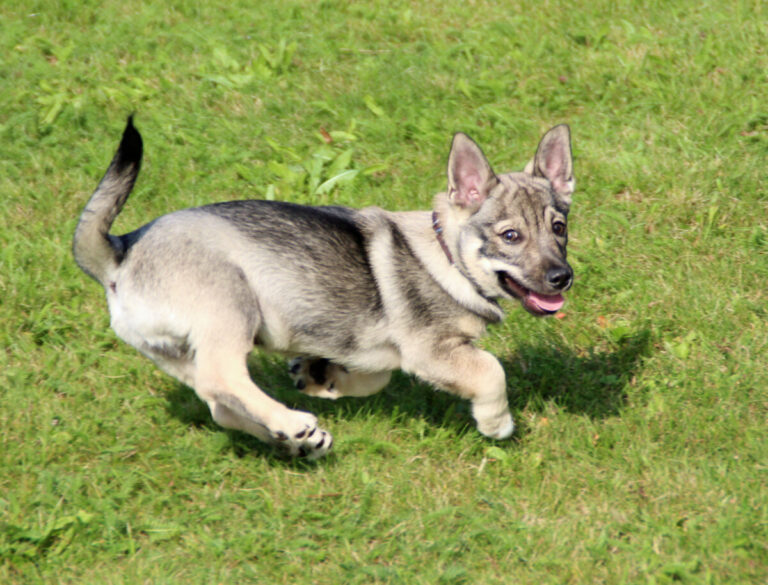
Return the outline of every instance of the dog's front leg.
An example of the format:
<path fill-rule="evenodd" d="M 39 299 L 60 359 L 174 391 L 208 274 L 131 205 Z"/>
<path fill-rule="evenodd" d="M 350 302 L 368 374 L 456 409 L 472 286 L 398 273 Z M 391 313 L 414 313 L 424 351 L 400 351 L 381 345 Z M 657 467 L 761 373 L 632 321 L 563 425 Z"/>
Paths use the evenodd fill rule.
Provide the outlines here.
<path fill-rule="evenodd" d="M 494 356 L 467 343 L 456 344 L 445 341 L 433 350 L 431 359 L 405 364 L 404 369 L 441 388 L 471 401 L 472 405 L 472 413 L 477 423 L 478 430 L 483 434 L 494 439 L 506 439 L 514 432 L 514 423 L 508 407 L 505 374 L 501 365 Z"/>

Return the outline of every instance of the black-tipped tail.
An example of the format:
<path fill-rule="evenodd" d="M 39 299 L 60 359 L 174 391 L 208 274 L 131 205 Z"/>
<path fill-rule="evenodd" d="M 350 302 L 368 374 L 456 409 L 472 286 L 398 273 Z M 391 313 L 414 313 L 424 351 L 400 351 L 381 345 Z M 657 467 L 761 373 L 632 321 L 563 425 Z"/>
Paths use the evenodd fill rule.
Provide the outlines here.
<path fill-rule="evenodd" d="M 129 167 L 133 165 L 140 166 L 141 161 L 143 154 L 143 142 L 140 134 L 133 124 L 134 115 L 132 114 L 128 117 L 126 126 L 124 130 L 120 144 L 112 162 L 115 166 L 115 170 L 119 173 L 123 172 Z M 138 175 L 138 167 L 136 173 Z"/>
<path fill-rule="evenodd" d="M 84 209 L 74 235 L 73 250 L 76 262 L 88 274 L 105 286 L 110 273 L 117 265 L 122 253 L 119 240 L 109 237 L 109 229 L 124 205 L 133 187 L 139 172 L 143 150 L 143 145 L 141 136 L 133 124 L 132 114 L 128 119 L 120 144 L 107 171 Z"/>

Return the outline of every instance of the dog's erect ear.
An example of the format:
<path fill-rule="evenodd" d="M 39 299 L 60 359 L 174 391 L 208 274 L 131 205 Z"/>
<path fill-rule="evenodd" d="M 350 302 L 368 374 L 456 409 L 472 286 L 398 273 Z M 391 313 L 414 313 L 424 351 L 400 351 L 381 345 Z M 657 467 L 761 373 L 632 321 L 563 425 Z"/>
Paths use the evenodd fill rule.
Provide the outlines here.
<path fill-rule="evenodd" d="M 573 168 L 570 133 L 569 125 L 561 124 L 549 130 L 542 138 L 534 158 L 526 167 L 525 171 L 535 176 L 547 179 L 551 184 L 553 189 L 566 203 L 570 204 L 575 185 L 573 174 Z"/>
<path fill-rule="evenodd" d="M 490 191 L 499 181 L 479 146 L 468 136 L 462 133 L 456 133 L 453 139 L 448 162 L 448 190 L 449 200 L 452 204 L 475 212 L 487 198 Z"/>

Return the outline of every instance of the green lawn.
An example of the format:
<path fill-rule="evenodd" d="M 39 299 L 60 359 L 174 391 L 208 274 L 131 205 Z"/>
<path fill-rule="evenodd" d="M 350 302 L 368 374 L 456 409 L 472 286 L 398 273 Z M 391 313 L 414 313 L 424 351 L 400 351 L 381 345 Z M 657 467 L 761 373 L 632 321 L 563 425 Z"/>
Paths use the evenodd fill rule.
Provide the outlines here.
<path fill-rule="evenodd" d="M 563 584 L 764 583 L 768 581 L 768 54 L 768 4 L 759 0 L 444 2 L 310 0 L 119 2 L 33 0 L 0 7 L 0 583 L 135 584 Z M 163 374 L 111 332 L 102 290 L 76 268 L 69 249 L 76 218 L 106 168 L 131 111 L 146 141 L 143 174 L 115 229 L 126 232 L 169 210 L 227 199 L 268 197 L 296 202 L 425 209 L 445 181 L 445 161 L 451 135 L 461 129 L 479 141 L 497 171 L 523 168 L 544 130 L 563 121 L 572 127 L 577 185 L 570 225 L 570 255 L 577 277 L 561 319 L 535 319 L 511 303 L 505 323 L 491 328 L 481 344 L 499 356 L 507 370 L 511 405 L 519 427 L 512 441 L 493 443 L 475 432 L 467 404 L 401 374 L 377 397 L 328 403 L 292 392 L 283 360 L 255 353 L 252 372 L 262 387 L 292 406 L 314 411 L 335 437 L 334 453 L 315 464 L 287 461 L 247 436 L 218 429 L 194 393 Z"/>

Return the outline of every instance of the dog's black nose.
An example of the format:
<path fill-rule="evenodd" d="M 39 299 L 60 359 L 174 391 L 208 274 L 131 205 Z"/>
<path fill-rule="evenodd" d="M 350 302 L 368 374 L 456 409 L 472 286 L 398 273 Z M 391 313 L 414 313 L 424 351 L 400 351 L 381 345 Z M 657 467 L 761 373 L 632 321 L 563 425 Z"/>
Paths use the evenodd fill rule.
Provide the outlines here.
<path fill-rule="evenodd" d="M 568 267 L 556 267 L 558 268 L 553 268 L 548 271 L 546 277 L 549 284 L 554 288 L 558 290 L 563 290 L 569 287 L 571 283 L 573 275 L 572 270 Z"/>

